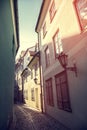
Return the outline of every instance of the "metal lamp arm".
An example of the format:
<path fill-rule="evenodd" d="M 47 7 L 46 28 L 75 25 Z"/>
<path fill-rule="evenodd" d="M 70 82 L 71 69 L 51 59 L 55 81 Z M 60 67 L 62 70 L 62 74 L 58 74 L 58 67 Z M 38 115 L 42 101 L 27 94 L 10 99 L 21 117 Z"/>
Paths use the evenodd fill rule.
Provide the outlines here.
<path fill-rule="evenodd" d="M 74 67 L 66 67 L 66 69 L 70 71 L 74 71 L 77 78 L 77 68 L 75 63 L 73 66 Z"/>

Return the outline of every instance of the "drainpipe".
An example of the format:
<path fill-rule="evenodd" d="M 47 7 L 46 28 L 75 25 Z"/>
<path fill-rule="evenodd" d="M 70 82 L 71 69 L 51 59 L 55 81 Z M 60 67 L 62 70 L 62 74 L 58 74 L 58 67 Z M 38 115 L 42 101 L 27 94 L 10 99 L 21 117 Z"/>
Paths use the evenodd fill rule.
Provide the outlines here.
<path fill-rule="evenodd" d="M 24 103 L 24 82 L 23 75 L 21 76 L 22 80 L 22 103 Z"/>
<path fill-rule="evenodd" d="M 41 53 L 40 51 L 39 62 L 39 66 L 40 70 L 39 68 L 40 74 L 40 81 L 41 93 L 40 98 L 41 96 L 41 109 L 43 114 L 43 95 L 42 84 L 41 71 Z"/>
<path fill-rule="evenodd" d="M 40 78 L 40 82 L 41 94 L 40 96 L 41 100 L 41 108 L 43 114 L 43 94 L 42 81 L 42 77 L 41 64 L 41 54 L 39 42 L 39 33 L 37 33 L 38 35 L 38 44 L 39 56 L 39 68 Z"/>

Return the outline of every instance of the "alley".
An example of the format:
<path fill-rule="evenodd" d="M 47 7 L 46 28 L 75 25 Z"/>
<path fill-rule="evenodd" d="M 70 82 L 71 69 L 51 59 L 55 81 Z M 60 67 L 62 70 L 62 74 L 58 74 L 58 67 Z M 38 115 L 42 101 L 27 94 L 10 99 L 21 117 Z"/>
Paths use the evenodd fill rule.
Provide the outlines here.
<path fill-rule="evenodd" d="M 14 130 L 68 130 L 68 128 L 67 128 L 60 123 L 54 119 L 46 115 L 39 112 L 40 111 L 33 110 L 28 107 L 25 105 L 15 105 L 14 108 Z M 13 129 L 12 127 L 11 129 Z"/>

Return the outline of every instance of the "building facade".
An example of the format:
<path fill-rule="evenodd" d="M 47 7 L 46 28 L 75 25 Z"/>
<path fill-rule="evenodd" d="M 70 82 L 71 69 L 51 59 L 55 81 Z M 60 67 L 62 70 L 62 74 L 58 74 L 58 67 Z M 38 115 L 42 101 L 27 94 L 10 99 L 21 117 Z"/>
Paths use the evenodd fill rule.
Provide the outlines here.
<path fill-rule="evenodd" d="M 21 75 L 22 73 L 26 68 L 30 60 L 30 52 L 28 51 L 31 51 L 31 55 L 33 56 L 33 50 L 35 49 L 34 45 L 33 47 L 31 47 L 26 50 L 21 52 L 20 56 L 17 60 L 16 58 L 15 71 L 15 79 L 18 85 L 19 89 L 19 93 L 18 100 L 19 102 L 23 102 L 24 101 L 23 96 L 23 81 Z"/>
<path fill-rule="evenodd" d="M 22 83 L 21 74 L 23 70 L 24 66 L 23 67 L 24 62 L 23 57 L 22 55 L 16 62 L 15 67 L 15 78 L 16 86 L 15 86 L 18 91 L 19 92 L 15 92 L 14 95 L 14 99 L 16 99 L 16 101 L 14 100 L 15 102 L 19 101 L 17 102 L 22 102 L 23 97 L 22 99 L 23 96 L 22 87 Z M 18 86 L 18 90 L 17 88 Z M 18 94 L 17 95 L 17 93 L 18 93 Z"/>
<path fill-rule="evenodd" d="M 44 104 L 44 111 L 48 114 L 55 118 L 68 127 L 72 129 L 87 129 L 86 118 L 87 120 L 87 104 L 85 98 L 86 100 L 87 94 L 87 67 L 86 69 L 87 63 L 87 11 L 87 2 L 86 0 L 80 1 L 82 0 L 63 0 L 65 1 L 57 0 L 47 0 L 45 1 L 43 0 L 39 15 L 36 26 L 35 30 L 38 34 L 38 38 L 40 54 L 41 64 L 41 84 L 43 88 Z M 64 61 L 59 61 L 59 60 L 62 56 L 66 56 L 65 57 Z M 62 63 L 65 62 L 65 64 Z"/>
<path fill-rule="evenodd" d="M 0 129 L 3 130 L 7 130 L 11 121 L 12 121 L 13 115 L 13 107 L 14 85 L 14 77 L 15 61 L 15 56 L 18 50 L 19 46 L 19 39 L 18 22 L 18 13 L 17 0 L 1 0 L 0 3 L 0 67 L 1 71 L 0 72 L 1 76 L 0 77 Z"/>
<path fill-rule="evenodd" d="M 31 70 L 29 78 L 29 99 L 28 97 L 29 101 L 29 106 L 36 109 L 40 111 L 42 110 L 41 105 L 41 93 L 40 78 L 40 69 L 39 65 L 40 67 L 39 60 L 39 52 L 35 52 L 35 54 L 31 60 L 28 65 L 28 68 Z"/>
<path fill-rule="evenodd" d="M 23 71 L 21 75 L 22 77 L 22 87 L 23 85 L 22 89 L 23 87 L 24 102 L 30 107 L 41 111 L 41 94 L 40 81 L 40 77 L 39 62 L 39 52 L 36 50 L 32 51 L 34 52 L 30 51 L 29 50 L 30 55 L 29 58 L 30 59 L 26 67 Z"/>
<path fill-rule="evenodd" d="M 23 62 L 24 64 L 23 65 L 24 67 L 23 67 L 23 70 L 22 69 L 20 74 L 21 81 L 23 81 L 21 82 L 21 86 L 22 86 L 22 100 L 24 103 L 27 103 L 28 105 L 27 100 L 28 100 L 28 82 L 29 80 L 28 80 L 28 77 L 30 73 L 30 71 L 27 66 L 34 55 L 35 54 L 34 51 L 31 50 L 29 48 L 25 52 L 23 56 Z M 35 47 L 34 48 L 35 49 Z M 26 91 L 26 92 L 25 92 Z M 26 93 L 26 94 L 25 94 Z"/>

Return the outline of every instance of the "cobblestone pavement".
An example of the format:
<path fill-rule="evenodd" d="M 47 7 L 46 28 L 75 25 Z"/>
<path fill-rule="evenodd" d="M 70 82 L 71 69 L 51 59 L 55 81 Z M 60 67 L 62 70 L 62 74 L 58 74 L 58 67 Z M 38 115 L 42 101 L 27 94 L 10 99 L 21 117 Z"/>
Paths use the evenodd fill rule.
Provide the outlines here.
<path fill-rule="evenodd" d="M 12 128 L 11 130 L 70 130 L 64 126 L 60 123 L 51 117 L 47 115 L 41 113 L 41 112 L 33 110 L 28 107 L 24 105 L 15 105 L 14 108 L 14 117 L 15 115 L 14 120 L 14 129 Z"/>

